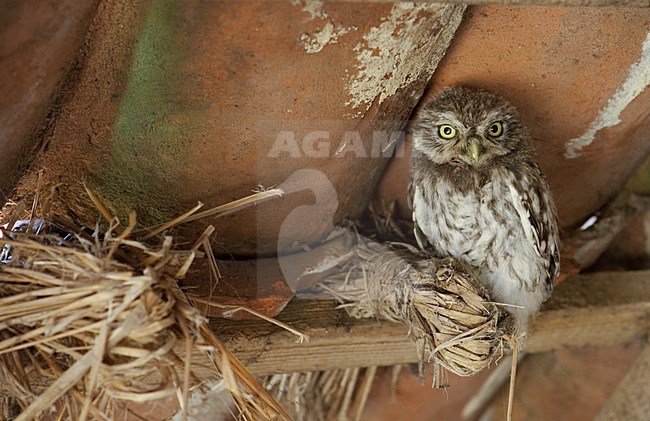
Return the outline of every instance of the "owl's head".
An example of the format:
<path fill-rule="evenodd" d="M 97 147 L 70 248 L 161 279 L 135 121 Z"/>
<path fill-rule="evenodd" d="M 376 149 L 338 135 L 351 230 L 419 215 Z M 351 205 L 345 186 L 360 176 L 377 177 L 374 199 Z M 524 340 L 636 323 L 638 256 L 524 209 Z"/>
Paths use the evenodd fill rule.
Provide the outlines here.
<path fill-rule="evenodd" d="M 530 157 L 531 147 L 527 130 L 521 121 L 515 108 L 504 99 L 485 91 L 466 87 L 451 87 L 443 90 L 431 101 L 422 108 L 413 129 L 414 148 L 436 164 L 447 164 L 457 166 L 482 167 L 495 162 L 500 158 L 513 155 Z"/>

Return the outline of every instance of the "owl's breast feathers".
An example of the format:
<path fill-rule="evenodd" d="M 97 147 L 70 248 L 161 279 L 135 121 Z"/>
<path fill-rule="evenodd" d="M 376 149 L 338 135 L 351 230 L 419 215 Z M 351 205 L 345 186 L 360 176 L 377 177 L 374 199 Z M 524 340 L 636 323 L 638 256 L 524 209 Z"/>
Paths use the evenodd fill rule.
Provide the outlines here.
<path fill-rule="evenodd" d="M 555 209 L 546 180 L 535 163 L 520 163 L 516 168 L 494 167 L 486 172 L 465 172 L 462 178 L 449 171 L 437 171 L 429 165 L 418 165 L 414 162 L 412 178 L 409 188 L 409 201 L 413 209 L 414 230 L 421 247 L 425 247 L 428 241 L 439 254 L 464 261 L 475 268 L 482 281 L 488 284 L 496 300 L 525 307 L 522 317 L 536 312 L 540 304 L 549 296 L 559 269 L 558 234 Z"/>

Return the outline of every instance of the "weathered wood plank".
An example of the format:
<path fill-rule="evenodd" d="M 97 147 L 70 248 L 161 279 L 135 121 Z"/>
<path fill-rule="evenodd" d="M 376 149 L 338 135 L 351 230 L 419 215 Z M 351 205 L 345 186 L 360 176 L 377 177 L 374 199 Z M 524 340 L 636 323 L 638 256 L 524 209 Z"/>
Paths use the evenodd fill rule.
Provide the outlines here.
<path fill-rule="evenodd" d="M 211 319 L 212 327 L 230 350 L 255 374 L 318 370 L 334 368 L 412 363 L 417 361 L 414 344 L 407 338 L 407 328 L 399 324 L 370 320 L 352 320 L 329 299 L 295 298 L 277 318 L 309 335 L 311 339 L 308 343 L 296 343 L 296 336 L 266 322 Z M 646 336 L 650 330 L 650 270 L 637 272 L 603 273 L 575 276 L 560 285 L 533 325 L 533 333 L 528 342 L 525 352 L 542 352 L 563 347 L 573 347 L 624 344 Z"/>
<path fill-rule="evenodd" d="M 403 325 L 372 320 L 358 320 L 349 318 L 343 310 L 337 310 L 335 301 L 329 300 L 316 300 L 312 298 L 307 300 L 301 299 L 292 301 L 278 318 L 310 336 L 310 342 L 298 344 L 296 336 L 282 329 L 271 326 L 266 322 L 225 322 L 214 320 L 212 325 L 218 337 L 225 338 L 225 344 L 254 374 L 315 370 L 322 370 L 337 367 L 351 367 L 375 365 L 391 365 L 416 361 L 415 347 L 407 337 L 407 329 Z"/>
<path fill-rule="evenodd" d="M 558 287 L 556 293 L 543 309 L 534 325 L 534 332 L 529 341 L 526 352 L 541 352 L 560 347 L 573 347 L 624 344 L 646 336 L 650 331 L 650 270 L 636 272 L 613 272 L 574 276 Z"/>

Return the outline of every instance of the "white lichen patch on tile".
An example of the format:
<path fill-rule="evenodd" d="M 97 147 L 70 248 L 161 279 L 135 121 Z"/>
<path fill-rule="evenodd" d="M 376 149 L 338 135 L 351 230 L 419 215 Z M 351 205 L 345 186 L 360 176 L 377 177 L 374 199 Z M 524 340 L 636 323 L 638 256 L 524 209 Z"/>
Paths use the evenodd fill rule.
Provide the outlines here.
<path fill-rule="evenodd" d="M 302 10 L 310 15 L 310 19 L 314 19 L 318 18 L 320 19 L 324 19 L 328 16 L 324 9 L 324 1 L 316 0 L 307 0 L 303 2 L 297 1 L 293 1 L 293 4 L 299 5 L 301 4 L 303 5 Z"/>
<path fill-rule="evenodd" d="M 650 34 L 649 32 L 643 44 L 641 57 L 629 69 L 626 79 L 618 88 L 614 94 L 608 101 L 606 105 L 600 112 L 596 119 L 592 121 L 585 133 L 576 138 L 569 140 L 565 146 L 565 158 L 572 159 L 581 155 L 583 149 L 592 144 L 598 131 L 610 127 L 617 125 L 621 122 L 620 115 L 635 98 L 645 90 L 650 83 Z"/>
<path fill-rule="evenodd" d="M 337 43 L 340 36 L 341 36 L 356 28 L 352 27 L 345 27 L 334 23 L 330 15 L 324 10 L 324 1 L 307 0 L 303 3 L 299 2 L 294 2 L 294 4 L 303 6 L 302 10 L 310 16 L 310 20 L 321 20 L 325 22 L 323 27 L 311 33 L 304 33 L 300 35 L 300 40 L 306 52 L 312 54 L 320 52 L 326 45 Z"/>
<path fill-rule="evenodd" d="M 346 34 L 351 29 L 338 26 L 334 26 L 333 22 L 327 22 L 322 29 L 311 34 L 302 34 L 300 39 L 307 53 L 319 53 L 326 45 L 330 44 L 337 43 L 340 36 Z"/>
<path fill-rule="evenodd" d="M 345 104 L 357 110 L 356 115 L 361 115 L 367 111 L 375 100 L 380 104 L 399 90 L 424 77 L 429 78 L 444 54 L 460 22 L 465 6 L 400 2 L 393 5 L 390 16 L 383 18 L 382 23 L 363 36 L 363 41 L 356 45 L 354 49 L 357 53 L 356 71 L 349 71 L 346 79 L 348 92 L 351 98 Z"/>

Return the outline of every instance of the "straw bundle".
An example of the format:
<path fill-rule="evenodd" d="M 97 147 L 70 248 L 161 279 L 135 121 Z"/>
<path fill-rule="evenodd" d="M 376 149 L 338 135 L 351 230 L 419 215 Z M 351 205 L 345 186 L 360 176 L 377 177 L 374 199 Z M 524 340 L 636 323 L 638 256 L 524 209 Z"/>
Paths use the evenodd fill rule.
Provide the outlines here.
<path fill-rule="evenodd" d="M 23 225 L 11 223 L 17 229 L 3 231 L 4 250 L 0 258 L 0 399 L 4 418 L 33 419 L 50 412 L 56 419 L 112 419 L 128 412 L 127 405 L 174 396 L 186 410 L 190 390 L 215 381 L 223 382 L 241 412 L 241 419 L 287 418 L 286 413 L 222 344 L 210 329 L 205 318 L 188 302 L 176 283 L 186 273 L 207 238 L 203 238 L 190 250 L 176 250 L 171 237 L 164 237 L 154 246 L 134 240 L 135 215 L 131 215 L 129 227 L 123 228 L 113 218 L 107 228 L 90 231 L 31 219 Z M 199 353 L 207 353 L 212 361 L 212 378 L 195 374 L 194 357 Z M 184 222 L 192 216 L 188 213 L 181 219 L 144 235 L 150 237 L 175 224 Z M 101 213 L 108 217 L 106 208 L 91 194 Z M 248 206 L 260 197 L 256 197 L 237 206 Z M 236 207 L 226 206 L 228 212 Z"/>
<path fill-rule="evenodd" d="M 377 366 L 368 368 L 358 368 L 338 369 L 314 372 L 283 374 L 271 376 L 266 380 L 267 388 L 272 394 L 287 410 L 295 421 L 317 420 L 322 421 L 331 420 L 360 419 L 377 372 Z"/>
<path fill-rule="evenodd" d="M 444 369 L 460 376 L 469 376 L 479 372 L 500 356 L 508 343 L 503 340 L 513 333 L 514 326 L 511 319 L 503 309 L 491 302 L 487 291 L 464 265 L 451 259 L 437 259 L 407 244 L 399 243 L 379 243 L 354 234 L 348 234 L 357 238 L 353 251 L 336 262 L 342 262 L 335 274 L 326 276 L 315 288 L 337 299 L 350 316 L 357 318 L 374 318 L 406 324 L 418 351 L 420 375 L 422 379 L 427 363 L 433 363 L 433 387 L 445 387 Z M 274 375 L 266 379 L 266 387 L 296 420 L 360 419 L 377 372 L 377 367 L 369 367 Z M 397 381 L 400 365 L 393 368 L 393 386 Z"/>
<path fill-rule="evenodd" d="M 319 286 L 335 297 L 353 318 L 376 318 L 406 324 L 418 350 L 420 373 L 422 377 L 426 363 L 433 362 L 435 388 L 444 386 L 441 367 L 460 376 L 473 375 L 489 365 L 495 356 L 501 355 L 503 348 L 503 335 L 512 331 L 512 324 L 505 312 L 489 299 L 488 292 L 464 266 L 450 259 L 439 260 L 406 244 L 400 244 L 391 248 L 366 240 L 360 240 L 351 259 L 338 275 L 330 277 Z"/>

